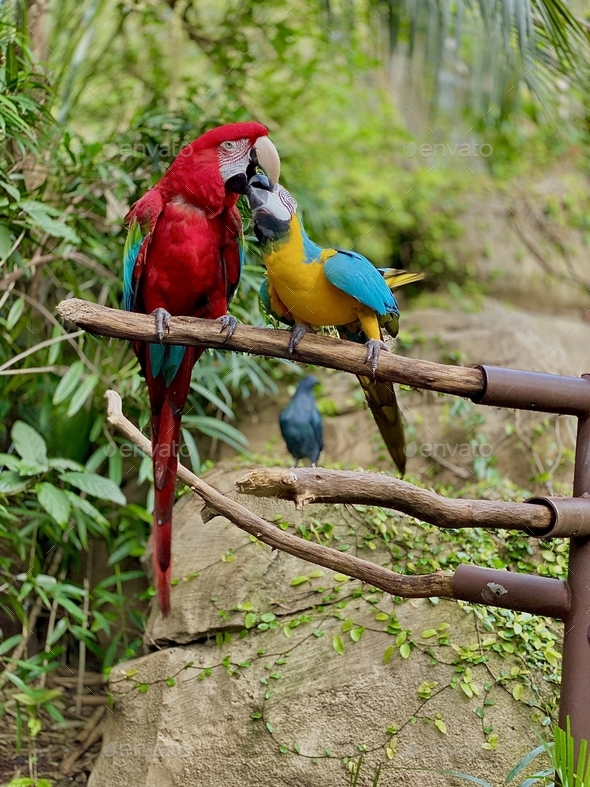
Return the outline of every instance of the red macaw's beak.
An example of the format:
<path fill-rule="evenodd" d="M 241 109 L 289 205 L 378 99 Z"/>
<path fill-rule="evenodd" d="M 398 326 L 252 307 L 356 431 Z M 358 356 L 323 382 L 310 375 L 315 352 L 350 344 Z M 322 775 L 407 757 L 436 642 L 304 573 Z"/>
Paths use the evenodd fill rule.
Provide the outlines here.
<path fill-rule="evenodd" d="M 276 148 L 268 136 L 264 136 L 259 138 L 251 150 L 250 155 L 250 159 L 254 166 L 262 168 L 269 179 L 272 189 L 278 183 L 280 175 L 280 158 Z"/>
<path fill-rule="evenodd" d="M 244 194 L 249 181 L 257 173 L 259 168 L 263 170 L 273 185 L 278 181 L 280 173 L 280 160 L 277 149 L 268 137 L 264 136 L 259 138 L 244 156 L 235 163 L 224 182 L 226 190 L 240 194 Z"/>

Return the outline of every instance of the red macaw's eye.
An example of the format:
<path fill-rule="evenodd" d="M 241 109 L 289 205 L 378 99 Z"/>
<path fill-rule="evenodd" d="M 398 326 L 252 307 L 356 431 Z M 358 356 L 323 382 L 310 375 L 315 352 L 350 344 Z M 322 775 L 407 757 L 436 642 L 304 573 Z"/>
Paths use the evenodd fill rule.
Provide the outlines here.
<path fill-rule="evenodd" d="M 219 147 L 220 155 L 224 161 L 238 159 L 248 153 L 250 148 L 250 142 L 246 139 L 242 139 L 235 141 L 223 141 Z"/>
<path fill-rule="evenodd" d="M 250 151 L 251 145 L 249 140 L 244 138 L 234 141 L 225 141 L 220 144 L 218 148 L 218 158 L 220 174 L 227 190 L 240 194 L 244 193 L 247 183 L 247 170 L 250 160 Z"/>

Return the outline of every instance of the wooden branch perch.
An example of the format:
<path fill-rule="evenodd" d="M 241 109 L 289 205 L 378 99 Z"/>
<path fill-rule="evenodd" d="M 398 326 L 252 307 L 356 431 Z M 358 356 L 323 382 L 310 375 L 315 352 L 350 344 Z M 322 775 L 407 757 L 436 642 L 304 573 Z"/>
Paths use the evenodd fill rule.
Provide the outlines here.
<path fill-rule="evenodd" d="M 229 499 L 179 464 L 178 476 L 189 485 L 192 491 L 203 499 L 209 508 L 224 516 L 240 528 L 275 549 L 279 549 L 304 560 L 353 577 L 396 596 L 420 598 L 439 596 L 564 618 L 571 602 L 567 583 L 559 580 L 461 564 L 454 574 L 445 572 L 416 576 L 402 575 L 362 559 L 303 539 L 282 531 L 259 517 L 237 502 Z M 109 423 L 147 454 L 151 454 L 151 442 L 123 415 L 121 397 L 114 391 L 107 391 Z M 395 482 L 410 487 L 403 482 Z"/>
<path fill-rule="evenodd" d="M 367 375 L 369 369 L 365 362 L 366 350 L 361 344 L 306 334 L 292 355 L 288 350 L 289 331 L 239 325 L 232 338 L 228 339 L 215 321 L 185 317 L 172 317 L 169 333 L 163 338 L 166 344 L 198 345 L 224 350 L 230 350 L 294 360 L 340 370 L 358 375 Z M 484 392 L 484 375 L 481 369 L 454 366 L 403 357 L 390 353 L 381 353 L 375 378 L 466 397 L 478 397 Z M 92 333 L 129 340 L 157 341 L 154 317 L 105 307 L 78 299 L 67 299 L 58 305 L 57 312 L 63 318 Z"/>
<path fill-rule="evenodd" d="M 419 576 L 408 576 L 396 573 L 365 560 L 316 544 L 282 531 L 251 512 L 247 508 L 223 495 L 179 463 L 178 475 L 208 506 L 231 521 L 237 526 L 273 548 L 281 550 L 307 561 L 356 578 L 393 595 L 408 597 L 430 597 L 434 596 L 453 597 L 452 574 L 440 572 Z M 151 442 L 122 414 L 122 400 L 118 393 L 107 390 L 108 422 L 145 453 L 151 455 Z"/>
<path fill-rule="evenodd" d="M 351 472 L 310 468 L 294 469 L 256 468 L 235 483 L 242 493 L 262 497 L 275 497 L 293 501 L 298 509 L 309 503 L 345 503 L 371 505 L 391 508 L 442 528 L 479 527 L 489 529 L 501 528 L 525 531 L 530 534 L 546 531 L 552 523 L 553 515 L 548 507 L 534 504 L 484 500 L 470 500 L 447 498 L 394 477 L 364 472 Z"/>

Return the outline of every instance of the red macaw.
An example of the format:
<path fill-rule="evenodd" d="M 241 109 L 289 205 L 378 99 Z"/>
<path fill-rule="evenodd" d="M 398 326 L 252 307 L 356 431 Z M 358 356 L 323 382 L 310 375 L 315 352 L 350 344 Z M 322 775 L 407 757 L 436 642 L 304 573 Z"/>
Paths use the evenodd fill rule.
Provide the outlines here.
<path fill-rule="evenodd" d="M 206 132 L 183 149 L 159 182 L 132 206 L 126 217 L 128 232 L 124 253 L 124 293 L 126 310 L 154 315 L 160 344 L 134 343 L 134 349 L 146 378 L 151 407 L 152 453 L 155 491 L 153 535 L 153 562 L 156 588 L 162 613 L 166 617 L 170 608 L 172 508 L 174 504 L 181 415 L 189 391 L 192 368 L 204 350 L 194 347 L 163 345 L 162 340 L 172 315 L 192 316 L 219 320 L 230 337 L 238 322 L 227 314 L 228 305 L 238 285 L 243 255 L 241 244 L 241 220 L 236 205 L 240 193 L 244 193 L 250 176 L 261 166 L 274 183 L 278 180 L 280 165 L 278 154 L 264 126 L 255 121 L 224 125 Z"/>

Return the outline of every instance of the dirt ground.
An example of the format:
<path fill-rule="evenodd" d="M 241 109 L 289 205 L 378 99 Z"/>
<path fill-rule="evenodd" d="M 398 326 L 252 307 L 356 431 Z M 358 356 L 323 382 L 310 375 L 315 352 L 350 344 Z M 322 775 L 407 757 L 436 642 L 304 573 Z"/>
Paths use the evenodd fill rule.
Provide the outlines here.
<path fill-rule="evenodd" d="M 36 739 L 36 747 L 29 746 L 28 741 L 26 712 L 21 707 L 22 747 L 19 742 L 16 706 L 9 688 L 5 693 L 4 713 L 0 719 L 0 786 L 5 787 L 13 780 L 30 777 L 49 780 L 51 787 L 81 786 L 86 784 L 95 761 L 100 751 L 103 719 L 108 710 L 106 706 L 107 698 L 102 686 L 102 675 L 87 672 L 83 701 L 90 704 L 84 704 L 79 714 L 76 709 L 75 677 L 58 673 L 48 680 L 47 688 L 60 688 L 63 695 L 54 702 L 66 721 L 65 727 L 54 720 L 42 709 L 38 714 L 43 726 Z"/>

